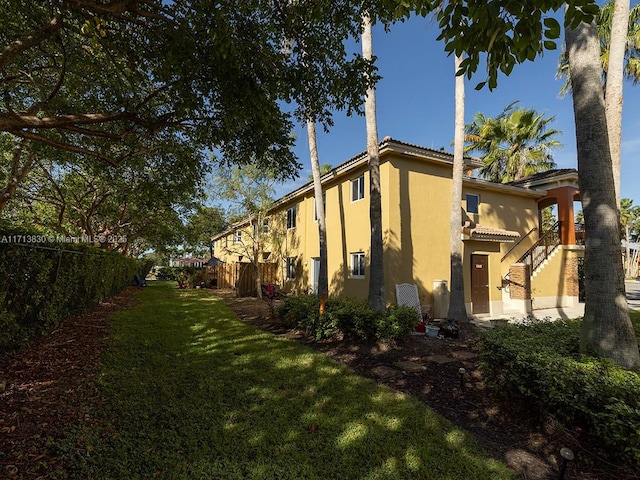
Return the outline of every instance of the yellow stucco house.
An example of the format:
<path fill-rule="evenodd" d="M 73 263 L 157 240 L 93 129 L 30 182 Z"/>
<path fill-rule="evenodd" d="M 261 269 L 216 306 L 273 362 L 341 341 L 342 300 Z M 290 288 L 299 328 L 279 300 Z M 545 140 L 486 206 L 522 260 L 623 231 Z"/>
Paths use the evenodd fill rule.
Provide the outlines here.
<path fill-rule="evenodd" d="M 510 184 L 499 184 L 473 177 L 473 170 L 481 165 L 468 157 L 462 197 L 463 216 L 462 235 L 466 307 L 470 315 L 502 315 L 526 313 L 538 308 L 571 306 L 578 302 L 578 265 L 583 254 L 582 246 L 577 245 L 573 214 L 573 202 L 579 195 L 576 170 L 555 170 Z M 450 272 L 449 219 L 452 185 L 452 155 L 386 137 L 380 144 L 380 161 L 386 302 L 395 303 L 395 285 L 405 283 L 417 285 L 421 303 L 432 310 L 436 317 L 446 316 Z M 240 222 L 214 238 L 215 255 L 225 263 L 248 262 L 250 257 L 276 265 L 278 282 L 286 292 L 311 292 L 317 287 L 319 245 L 312 182 L 276 200 L 265 218 Z M 369 180 L 366 151 L 336 167 L 322 177 L 326 213 L 329 286 L 329 294 L 366 298 L 368 293 L 369 261 Z M 559 221 L 556 227 L 544 235 L 539 227 L 541 209 L 556 203 Z"/>

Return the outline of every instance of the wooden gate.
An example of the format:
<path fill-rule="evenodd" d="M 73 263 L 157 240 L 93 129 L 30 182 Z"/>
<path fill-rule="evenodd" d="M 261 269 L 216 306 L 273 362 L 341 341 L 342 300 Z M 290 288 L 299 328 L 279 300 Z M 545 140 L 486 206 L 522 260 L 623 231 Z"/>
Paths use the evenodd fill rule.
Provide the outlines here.
<path fill-rule="evenodd" d="M 211 281 L 211 285 L 215 288 L 235 288 L 238 296 L 257 296 L 256 282 L 253 265 L 249 263 L 236 263 L 230 264 L 222 263 L 215 266 L 207 266 L 206 271 Z M 259 263 L 259 270 L 262 284 L 277 283 L 278 271 L 276 263 Z"/>

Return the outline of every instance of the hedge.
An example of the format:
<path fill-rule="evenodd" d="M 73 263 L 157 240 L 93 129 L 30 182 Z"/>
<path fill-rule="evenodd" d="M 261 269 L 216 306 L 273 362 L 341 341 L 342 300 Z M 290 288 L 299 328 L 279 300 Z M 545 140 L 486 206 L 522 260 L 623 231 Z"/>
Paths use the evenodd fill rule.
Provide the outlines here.
<path fill-rule="evenodd" d="M 529 406 L 550 414 L 567 427 L 580 427 L 593 447 L 600 449 L 599 454 L 612 460 L 640 464 L 640 373 L 625 370 L 607 361 L 580 355 L 579 348 L 580 330 L 582 319 L 517 325 L 481 332 L 481 368 L 488 386 L 494 391 L 507 396 L 513 401 L 526 402 Z"/>
<path fill-rule="evenodd" d="M 16 350 L 25 345 L 30 339 L 55 329 L 67 317 L 96 304 L 132 284 L 135 275 L 145 276 L 150 265 L 114 252 L 105 251 L 86 244 L 60 244 L 46 241 L 27 243 L 23 241 L 42 240 L 36 235 L 4 234 L 0 235 L 0 269 L 3 273 L 0 279 L 0 354 Z"/>
<path fill-rule="evenodd" d="M 284 325 L 290 328 L 299 328 L 319 339 L 330 337 L 339 333 L 364 340 L 371 341 L 375 339 L 396 339 L 407 335 L 414 330 L 417 320 L 415 310 L 405 306 L 391 306 L 384 311 L 378 312 L 371 309 L 366 301 L 359 300 L 348 297 L 328 297 L 324 315 L 319 315 L 320 300 L 317 295 L 298 295 L 286 297 L 276 308 L 276 313 Z"/>

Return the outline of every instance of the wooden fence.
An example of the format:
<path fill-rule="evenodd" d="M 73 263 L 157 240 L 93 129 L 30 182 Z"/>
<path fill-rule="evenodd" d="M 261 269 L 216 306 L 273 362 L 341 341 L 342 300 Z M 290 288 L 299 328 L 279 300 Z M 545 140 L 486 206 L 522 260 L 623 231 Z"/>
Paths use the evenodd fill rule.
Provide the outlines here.
<path fill-rule="evenodd" d="M 222 263 L 215 266 L 207 266 L 206 269 L 207 274 L 214 288 L 233 288 L 237 290 L 238 297 L 257 296 L 256 285 L 256 281 L 253 266 L 249 263 Z M 278 277 L 278 272 L 277 263 L 260 263 L 259 268 L 261 283 L 277 283 Z"/>

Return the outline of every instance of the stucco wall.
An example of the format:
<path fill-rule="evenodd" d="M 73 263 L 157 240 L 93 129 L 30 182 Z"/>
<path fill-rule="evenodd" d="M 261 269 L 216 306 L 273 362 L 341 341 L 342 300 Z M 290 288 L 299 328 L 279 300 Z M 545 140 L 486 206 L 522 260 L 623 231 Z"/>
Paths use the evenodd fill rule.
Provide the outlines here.
<path fill-rule="evenodd" d="M 560 246 L 546 264 L 535 272 L 531 282 L 531 289 L 532 305 L 534 309 L 573 306 L 578 302 L 578 257 L 583 256 L 584 252 L 580 246 Z"/>

